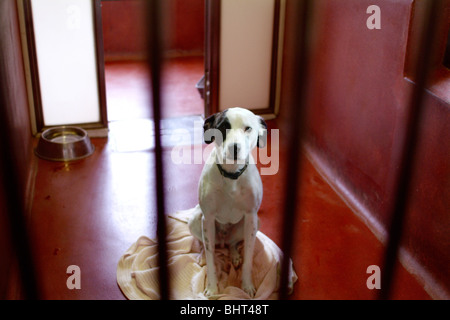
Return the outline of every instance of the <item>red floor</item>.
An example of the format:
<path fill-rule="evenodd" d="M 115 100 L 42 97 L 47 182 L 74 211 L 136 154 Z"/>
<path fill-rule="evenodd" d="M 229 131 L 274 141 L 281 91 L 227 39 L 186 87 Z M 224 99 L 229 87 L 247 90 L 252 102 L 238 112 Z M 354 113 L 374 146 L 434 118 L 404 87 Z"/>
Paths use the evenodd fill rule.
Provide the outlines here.
<path fill-rule="evenodd" d="M 150 99 L 151 95 L 150 91 L 149 72 L 145 62 L 135 61 L 133 62 L 110 62 L 105 64 L 105 71 L 107 98 L 108 120 L 112 121 L 147 118 L 152 117 L 149 111 Z M 200 115 L 204 113 L 204 103 L 195 87 L 196 83 L 200 80 L 204 73 L 203 57 L 190 57 L 188 58 L 176 58 L 168 60 L 163 70 L 164 74 L 162 86 L 162 116 L 165 118 L 195 115 Z"/>
<path fill-rule="evenodd" d="M 118 150 L 112 138 L 106 139 L 92 139 L 96 149 L 93 155 L 83 160 L 67 164 L 38 160 L 38 168 L 31 220 L 31 224 L 43 296 L 48 299 L 125 299 L 116 283 L 116 266 L 121 255 L 140 235 L 155 236 L 154 166 L 153 151 L 149 148 L 131 152 Z M 305 158 L 302 174 L 303 188 L 298 194 L 301 212 L 295 234 L 295 250 L 292 256 L 295 269 L 299 277 L 292 299 L 373 299 L 377 294 L 366 287 L 368 265 L 380 264 L 380 257 L 383 247 L 371 232 L 350 210 Z M 165 144 L 163 155 L 165 167 L 165 195 L 168 213 L 192 207 L 197 204 L 197 184 L 202 168 L 201 164 L 176 164 L 171 161 L 171 144 Z M 261 230 L 280 245 L 281 233 L 281 211 L 283 207 L 285 164 L 289 152 L 281 145 L 279 163 L 280 169 L 277 174 L 263 176 L 264 196 L 259 216 L 261 220 Z M 136 88 L 142 85 L 137 80 L 135 87 L 128 90 L 126 86 L 114 85 L 122 81 L 117 72 L 112 78 L 111 73 L 121 68 L 127 70 L 126 65 L 116 64 L 108 71 L 108 96 L 125 105 L 142 103 L 144 94 Z M 410 274 L 400 267 L 395 285 L 394 298 L 407 299 L 430 299 L 427 294 Z M 172 114 L 181 115 L 202 113 L 194 94 L 186 96 L 172 96 L 174 91 L 166 90 L 164 98 L 177 105 Z M 184 65 L 174 65 L 177 76 L 169 77 L 168 85 L 189 90 L 199 78 L 194 63 L 186 69 L 189 74 L 181 75 Z M 81 270 L 81 290 L 69 290 L 66 286 L 67 275 L 66 270 L 69 265 L 78 265 Z M 124 127 L 116 126 L 111 134 L 117 136 L 126 133 Z M 186 127 L 185 117 L 173 120 L 171 128 L 176 128 L 177 122 Z M 202 151 L 205 146 L 195 143 L 193 150 Z M 126 71 L 128 84 L 133 83 L 131 72 Z M 269 128 L 277 128 L 276 121 L 269 121 Z M 141 111 L 136 111 L 134 118 L 142 117 Z M 151 134 L 141 138 L 151 140 Z M 170 127 L 165 134 L 171 135 Z M 118 116 L 115 121 L 123 120 Z"/>
<path fill-rule="evenodd" d="M 368 290 L 366 283 L 367 279 L 370 275 L 366 273 L 367 267 L 371 265 L 382 265 L 381 256 L 384 252 L 384 248 L 368 228 L 346 205 L 318 173 L 310 161 L 303 156 L 303 168 L 300 174 L 302 186 L 297 196 L 300 205 L 297 209 L 298 215 L 294 235 L 294 252 L 292 256 L 295 269 L 299 276 L 299 280 L 294 288 L 292 299 L 376 299 L 378 290 Z M 282 164 L 287 162 L 286 159 L 289 154 L 286 149 L 281 146 L 280 151 L 280 170 L 276 176 L 262 176 L 264 187 L 264 198 L 259 214 L 263 231 L 278 244 L 281 244 L 282 230 L 281 208 L 283 208 L 283 194 L 286 169 Z M 430 297 L 411 275 L 400 265 L 397 272 L 397 277 L 392 294 L 394 299 L 430 299 Z"/>

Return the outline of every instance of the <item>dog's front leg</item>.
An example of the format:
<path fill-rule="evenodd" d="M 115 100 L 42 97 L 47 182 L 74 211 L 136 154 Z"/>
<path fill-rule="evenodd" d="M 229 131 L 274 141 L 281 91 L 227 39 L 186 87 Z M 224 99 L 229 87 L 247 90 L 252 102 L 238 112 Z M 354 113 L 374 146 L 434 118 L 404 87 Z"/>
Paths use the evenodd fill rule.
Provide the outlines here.
<path fill-rule="evenodd" d="M 253 297 L 256 291 L 252 279 L 252 270 L 254 247 L 256 234 L 258 227 L 258 219 L 256 214 L 252 213 L 249 213 L 244 215 L 244 254 L 242 272 L 242 289 L 251 297 Z"/>
<path fill-rule="evenodd" d="M 215 251 L 215 240 L 216 236 L 215 233 L 215 218 L 210 216 L 206 216 L 204 215 L 202 220 L 203 234 L 203 240 L 205 251 L 207 271 L 207 284 L 205 292 L 205 296 L 210 296 L 214 295 L 218 293 L 218 283 L 216 269 L 214 261 Z"/>

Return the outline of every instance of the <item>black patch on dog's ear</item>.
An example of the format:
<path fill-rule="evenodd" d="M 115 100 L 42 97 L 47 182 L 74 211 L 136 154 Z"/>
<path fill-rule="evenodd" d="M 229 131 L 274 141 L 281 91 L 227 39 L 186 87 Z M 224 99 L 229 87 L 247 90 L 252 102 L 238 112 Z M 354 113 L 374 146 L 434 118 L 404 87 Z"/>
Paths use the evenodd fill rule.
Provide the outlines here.
<path fill-rule="evenodd" d="M 216 137 L 216 144 L 221 145 L 223 141 L 225 141 L 227 133 L 228 132 L 226 131 L 231 129 L 231 125 L 226 115 L 226 111 L 225 109 L 216 119 L 216 127 L 219 131 L 221 133 L 216 133 L 221 135 L 220 137 Z"/>
<path fill-rule="evenodd" d="M 265 121 L 262 117 L 259 117 L 261 126 L 259 130 L 259 133 L 257 143 L 257 147 L 262 148 L 263 148 L 266 146 L 267 142 L 267 125 Z"/>
<path fill-rule="evenodd" d="M 226 131 L 231 129 L 231 125 L 226 115 L 226 110 L 215 114 L 209 117 L 205 120 L 203 128 L 204 130 L 204 140 L 207 145 L 215 141 L 220 146 L 226 138 Z"/>
<path fill-rule="evenodd" d="M 215 137 L 214 135 L 209 135 L 205 134 L 207 131 L 208 130 L 214 128 L 214 121 L 215 123 L 216 114 L 214 114 L 205 119 L 203 127 L 204 131 L 204 139 L 205 143 L 208 144 L 212 143 L 214 141 Z"/>

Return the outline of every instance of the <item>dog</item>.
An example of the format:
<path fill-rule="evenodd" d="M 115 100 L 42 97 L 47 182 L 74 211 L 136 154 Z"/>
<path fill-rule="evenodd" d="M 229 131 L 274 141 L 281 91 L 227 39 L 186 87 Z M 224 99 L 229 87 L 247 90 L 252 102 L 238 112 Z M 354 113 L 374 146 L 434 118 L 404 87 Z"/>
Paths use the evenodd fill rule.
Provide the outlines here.
<path fill-rule="evenodd" d="M 263 118 L 246 109 L 240 108 L 231 108 L 207 117 L 203 125 L 205 144 L 216 143 L 204 166 L 199 182 L 199 204 L 201 211 L 191 217 L 188 222 L 190 232 L 203 243 L 205 251 L 207 270 L 207 283 L 205 291 L 205 296 L 212 296 L 218 294 L 218 280 L 214 260 L 214 253 L 216 244 L 229 245 L 232 264 L 237 268 L 242 264 L 242 288 L 250 297 L 254 297 L 256 292 L 251 275 L 255 239 L 259 226 L 259 220 L 257 214 L 263 197 L 263 187 L 260 175 L 251 154 L 252 149 L 265 146 L 267 141 L 267 125 Z M 238 244 L 243 240 L 243 258 L 238 251 Z"/>

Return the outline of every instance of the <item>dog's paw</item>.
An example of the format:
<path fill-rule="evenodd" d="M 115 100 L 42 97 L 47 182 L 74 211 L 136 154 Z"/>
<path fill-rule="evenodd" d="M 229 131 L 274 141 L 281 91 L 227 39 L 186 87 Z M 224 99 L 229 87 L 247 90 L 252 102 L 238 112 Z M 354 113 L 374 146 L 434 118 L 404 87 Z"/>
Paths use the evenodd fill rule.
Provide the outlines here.
<path fill-rule="evenodd" d="M 256 290 L 252 282 L 251 281 L 247 282 L 242 281 L 242 288 L 252 299 L 255 296 Z"/>
<path fill-rule="evenodd" d="M 213 296 L 218 294 L 218 286 L 216 285 L 212 285 L 208 284 L 204 292 L 204 295 L 207 297 Z"/>

